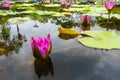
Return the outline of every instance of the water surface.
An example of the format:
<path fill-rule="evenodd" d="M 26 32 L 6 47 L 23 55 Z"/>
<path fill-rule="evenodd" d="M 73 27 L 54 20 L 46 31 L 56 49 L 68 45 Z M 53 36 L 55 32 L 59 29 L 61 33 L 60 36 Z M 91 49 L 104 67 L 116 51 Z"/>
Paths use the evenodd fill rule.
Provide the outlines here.
<path fill-rule="evenodd" d="M 48 19 L 48 21 L 43 23 L 43 22 L 36 21 L 36 23 L 37 27 L 35 27 L 34 28 L 35 22 L 34 20 L 27 21 L 20 24 L 18 24 L 20 34 L 25 36 L 26 37 L 26 41 L 16 50 L 12 50 L 8 52 L 8 55 L 1 55 L 0 58 L 0 80 L 119 80 L 120 78 L 119 73 L 120 75 L 120 50 L 109 50 L 109 51 L 97 49 L 89 48 L 82 45 L 76 40 L 82 36 L 78 36 L 74 38 L 70 39 L 64 39 L 60 37 L 59 38 L 59 33 L 58 28 L 61 27 L 67 27 L 72 26 L 69 28 L 71 28 L 78 31 L 83 31 L 80 27 L 80 16 L 74 16 L 73 15 L 72 20 L 77 23 L 77 24 L 73 26 L 68 23 L 61 22 L 60 18 L 59 17 L 58 21 L 52 19 Z M 34 58 L 33 55 L 30 44 L 31 37 L 33 36 L 36 38 L 39 36 L 45 37 L 48 33 L 51 35 L 52 43 L 52 51 L 47 61 L 43 62 Z M 12 39 L 13 35 L 17 35 L 17 29 L 16 24 L 11 24 L 7 26 L 11 26 L 11 30 L 10 39 Z M 106 30 L 107 29 L 103 28 L 96 24 L 92 24 L 90 29 Z M 118 33 L 120 32 L 116 30 L 112 30 L 118 32 Z"/>

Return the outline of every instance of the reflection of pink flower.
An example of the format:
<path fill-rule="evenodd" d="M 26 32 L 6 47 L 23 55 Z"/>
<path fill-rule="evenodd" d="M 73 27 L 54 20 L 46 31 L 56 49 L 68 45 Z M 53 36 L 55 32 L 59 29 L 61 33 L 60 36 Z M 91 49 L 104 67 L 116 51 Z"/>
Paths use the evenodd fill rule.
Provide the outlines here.
<path fill-rule="evenodd" d="M 87 15 L 82 15 L 81 18 L 82 25 L 83 23 L 90 24 L 91 16 Z"/>
<path fill-rule="evenodd" d="M 10 8 L 11 7 L 9 2 L 7 1 L 9 0 L 5 0 L 3 4 L 2 3 L 2 7 L 6 8 Z"/>
<path fill-rule="evenodd" d="M 86 26 L 83 26 L 82 24 L 81 29 L 82 31 L 89 30 L 90 30 L 90 25 Z"/>
<path fill-rule="evenodd" d="M 106 1 L 105 4 L 106 9 L 109 11 L 113 9 L 116 5 L 116 4 L 117 3 L 113 2 Z"/>
<path fill-rule="evenodd" d="M 36 49 L 39 53 L 39 54 L 42 58 L 46 58 L 49 54 L 50 49 L 51 45 L 51 43 L 50 34 L 48 34 L 46 38 L 43 38 L 39 37 L 36 39 L 35 40 L 33 36 L 31 39 L 31 43 L 32 51 L 34 52 Z"/>
<path fill-rule="evenodd" d="M 44 1 L 46 0 L 41 0 L 42 3 L 46 2 Z"/>

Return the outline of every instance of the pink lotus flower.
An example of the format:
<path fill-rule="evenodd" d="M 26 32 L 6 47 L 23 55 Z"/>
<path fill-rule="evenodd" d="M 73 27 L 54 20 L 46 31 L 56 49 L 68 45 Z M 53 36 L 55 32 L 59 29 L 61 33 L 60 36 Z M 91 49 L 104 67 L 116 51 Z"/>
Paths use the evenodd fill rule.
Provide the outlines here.
<path fill-rule="evenodd" d="M 105 6 L 108 11 L 111 11 L 116 5 L 116 3 L 114 2 L 105 1 Z"/>
<path fill-rule="evenodd" d="M 5 0 L 3 4 L 2 5 L 3 8 L 10 8 L 11 6 L 9 2 L 7 1 L 9 0 Z"/>
<path fill-rule="evenodd" d="M 66 7 L 72 7 L 72 4 L 68 1 L 65 2 Z"/>
<path fill-rule="evenodd" d="M 82 15 L 81 18 L 81 22 L 83 26 L 87 26 L 90 25 L 91 16 L 87 15 Z"/>
<path fill-rule="evenodd" d="M 60 0 L 60 4 L 65 4 L 64 1 L 65 0 Z"/>
<path fill-rule="evenodd" d="M 50 3 L 50 0 L 45 1 L 48 3 Z"/>
<path fill-rule="evenodd" d="M 51 47 L 51 43 L 50 34 L 48 34 L 46 38 L 37 37 L 39 38 L 35 39 L 33 36 L 31 39 L 31 45 L 34 57 L 38 58 L 42 58 L 43 59 L 47 58 L 50 53 L 52 45 Z"/>

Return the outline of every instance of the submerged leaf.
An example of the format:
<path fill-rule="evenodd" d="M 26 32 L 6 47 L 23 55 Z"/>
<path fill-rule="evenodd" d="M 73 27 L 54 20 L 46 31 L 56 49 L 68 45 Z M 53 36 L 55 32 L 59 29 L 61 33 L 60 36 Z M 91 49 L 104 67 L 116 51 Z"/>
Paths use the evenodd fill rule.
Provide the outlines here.
<path fill-rule="evenodd" d="M 110 50 L 111 49 L 120 49 L 120 44 L 119 43 L 120 39 L 120 35 L 119 35 L 114 32 L 104 31 L 95 30 L 91 31 L 84 31 L 80 33 L 83 35 L 88 35 L 80 39 L 78 39 L 79 42 L 86 46 L 94 48 L 106 49 Z"/>

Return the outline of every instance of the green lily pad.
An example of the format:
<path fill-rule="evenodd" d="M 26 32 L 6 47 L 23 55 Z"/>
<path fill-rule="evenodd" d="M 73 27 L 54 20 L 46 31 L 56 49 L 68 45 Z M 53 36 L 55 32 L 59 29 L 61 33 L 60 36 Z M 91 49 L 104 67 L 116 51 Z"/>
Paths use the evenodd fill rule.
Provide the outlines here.
<path fill-rule="evenodd" d="M 25 22 L 24 21 L 30 20 L 30 18 L 28 17 L 14 17 L 16 18 L 12 18 L 8 19 L 8 23 L 13 23 L 13 24 Z"/>
<path fill-rule="evenodd" d="M 35 12 L 31 10 L 27 11 L 22 11 L 19 13 L 24 14 L 30 14 Z"/>
<path fill-rule="evenodd" d="M 62 13 L 58 13 L 60 12 L 56 13 L 50 16 L 59 17 L 66 16 Z"/>
<path fill-rule="evenodd" d="M 63 11 L 76 12 L 82 12 L 84 8 L 64 8 Z"/>
<path fill-rule="evenodd" d="M 44 7 L 60 7 L 60 4 L 45 4 Z"/>
<path fill-rule="evenodd" d="M 3 16 L 7 16 L 9 14 L 5 12 L 0 12 L 0 15 Z"/>
<path fill-rule="evenodd" d="M 103 31 L 97 30 L 94 30 L 90 31 L 83 31 L 82 30 L 81 35 L 88 35 L 83 37 L 83 38 L 78 39 L 79 42 L 84 45 L 88 47 L 96 48 L 103 49 L 109 49 L 107 50 L 114 49 L 120 49 L 120 44 L 119 43 L 120 39 L 120 35 L 115 33 L 116 32 Z"/>
<path fill-rule="evenodd" d="M 35 11 L 35 13 L 39 14 L 41 16 L 49 16 L 57 12 L 47 11 Z"/>

